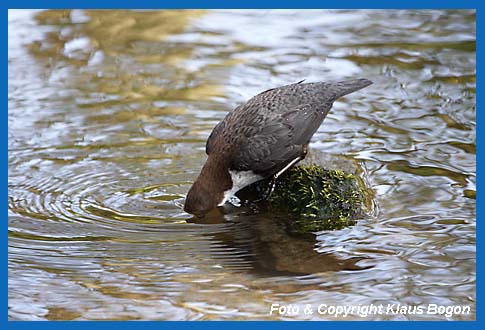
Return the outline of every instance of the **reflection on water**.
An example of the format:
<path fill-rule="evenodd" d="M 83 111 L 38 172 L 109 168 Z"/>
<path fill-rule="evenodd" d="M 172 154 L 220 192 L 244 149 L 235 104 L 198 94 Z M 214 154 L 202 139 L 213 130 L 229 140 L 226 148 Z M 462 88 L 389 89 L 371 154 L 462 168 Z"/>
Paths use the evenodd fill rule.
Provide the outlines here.
<path fill-rule="evenodd" d="M 224 223 L 229 220 L 231 224 L 230 231 L 211 233 L 217 241 L 225 246 L 224 250 L 236 252 L 238 265 L 245 265 L 244 269 L 269 276 L 286 275 L 308 275 L 321 272 L 347 270 L 359 270 L 364 269 L 355 264 L 363 258 L 340 259 L 329 253 L 319 253 L 314 250 L 316 242 L 316 235 L 312 233 L 301 233 L 293 232 L 289 229 L 291 225 L 288 218 L 279 218 L 256 214 L 245 214 L 241 216 L 228 215 L 209 218 L 193 218 L 186 221 L 190 223 L 197 223 L 201 224 L 214 223 Z M 226 266 L 231 268 L 233 260 Z"/>
<path fill-rule="evenodd" d="M 22 320 L 123 319 L 332 319 L 325 315 L 269 316 L 270 303 L 355 305 L 380 303 L 466 305 L 472 308 L 471 315 L 455 315 L 449 319 L 475 319 L 476 126 L 475 87 L 475 11 L 329 11 L 318 10 L 212 11 L 190 10 L 148 11 L 72 11 L 9 11 L 9 318 Z M 185 195 L 205 160 L 204 143 L 213 126 L 233 107 L 262 90 L 296 81 L 336 79 L 361 76 L 375 81 L 373 87 L 338 101 L 312 141 L 311 149 L 331 155 L 340 155 L 356 166 L 375 191 L 375 213 L 344 230 L 301 235 L 290 231 L 287 220 L 246 208 L 200 221 L 182 211 Z M 446 319 L 440 315 L 371 315 L 366 319 Z M 354 315 L 346 319 L 362 319 Z"/>

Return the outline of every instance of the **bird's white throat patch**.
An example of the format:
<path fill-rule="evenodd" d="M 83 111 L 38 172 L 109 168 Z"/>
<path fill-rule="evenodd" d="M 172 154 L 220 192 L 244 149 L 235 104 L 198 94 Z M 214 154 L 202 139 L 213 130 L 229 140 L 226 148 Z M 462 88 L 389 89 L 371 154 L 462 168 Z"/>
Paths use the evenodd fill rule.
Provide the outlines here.
<path fill-rule="evenodd" d="M 263 176 L 255 174 L 253 171 L 229 171 L 232 181 L 232 188 L 224 192 L 224 197 L 222 201 L 217 205 L 222 207 L 228 200 L 232 204 L 236 206 L 240 206 L 240 201 L 235 195 L 236 192 L 249 185 L 264 178 Z"/>

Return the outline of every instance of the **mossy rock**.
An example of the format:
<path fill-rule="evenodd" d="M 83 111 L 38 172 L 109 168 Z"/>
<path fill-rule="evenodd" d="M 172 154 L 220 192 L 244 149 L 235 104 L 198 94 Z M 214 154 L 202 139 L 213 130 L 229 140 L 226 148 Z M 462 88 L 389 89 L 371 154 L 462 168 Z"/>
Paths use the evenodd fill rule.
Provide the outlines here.
<path fill-rule="evenodd" d="M 293 229 L 304 232 L 313 231 L 341 229 L 355 224 L 355 219 L 363 215 L 364 196 L 355 175 L 339 170 L 328 170 L 316 165 L 301 165 L 293 167 L 283 174 L 277 182 L 274 190 L 268 200 L 269 210 L 276 214 L 289 214 L 295 217 L 292 223 Z"/>
<path fill-rule="evenodd" d="M 365 174 L 365 169 L 356 161 L 345 157 L 328 155 L 322 152 L 313 152 L 307 158 L 298 165 L 289 169 L 278 178 L 275 188 L 271 195 L 267 196 L 270 180 L 259 181 L 241 191 L 236 195 L 247 205 L 258 205 L 284 223 L 290 231 L 297 233 L 308 233 L 325 230 L 338 230 L 355 224 L 357 219 L 362 219 L 373 213 L 375 204 L 373 199 L 374 193 L 368 186 Z"/>

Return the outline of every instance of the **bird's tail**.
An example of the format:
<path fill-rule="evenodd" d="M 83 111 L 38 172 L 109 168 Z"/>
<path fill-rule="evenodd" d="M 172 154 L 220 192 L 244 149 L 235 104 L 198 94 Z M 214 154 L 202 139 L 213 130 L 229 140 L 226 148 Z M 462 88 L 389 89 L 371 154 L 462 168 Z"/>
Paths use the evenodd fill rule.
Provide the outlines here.
<path fill-rule="evenodd" d="M 373 82 L 367 79 L 355 79 L 337 82 L 332 86 L 335 90 L 336 94 L 336 98 L 338 98 L 356 91 L 366 87 L 372 84 Z"/>

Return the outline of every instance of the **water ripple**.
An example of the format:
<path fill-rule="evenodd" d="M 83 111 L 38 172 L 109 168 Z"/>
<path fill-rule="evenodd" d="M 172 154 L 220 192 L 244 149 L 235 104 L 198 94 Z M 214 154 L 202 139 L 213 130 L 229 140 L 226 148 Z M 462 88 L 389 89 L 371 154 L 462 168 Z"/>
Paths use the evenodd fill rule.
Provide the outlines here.
<path fill-rule="evenodd" d="M 457 315 L 453 319 L 475 319 L 476 237 L 476 12 L 467 10 L 312 10 L 116 11 L 51 10 L 45 11 L 9 11 L 9 176 L 8 180 L 9 274 L 9 319 L 32 320 L 150 319 L 154 320 L 335 319 L 329 316 L 269 316 L 268 309 L 272 302 L 295 304 L 455 304 L 472 306 L 472 315 Z M 272 87 L 299 81 L 333 80 L 361 76 L 375 81 L 369 88 L 338 100 L 310 144 L 311 151 L 340 156 L 356 167 L 375 193 L 371 214 L 348 229 L 299 235 L 288 230 L 287 221 L 249 208 L 199 220 L 183 212 L 184 197 L 205 160 L 204 143 L 214 125 L 230 110 L 253 95 Z M 380 315 L 372 319 L 444 320 L 440 315 Z M 363 319 L 354 315 L 347 319 Z"/>

